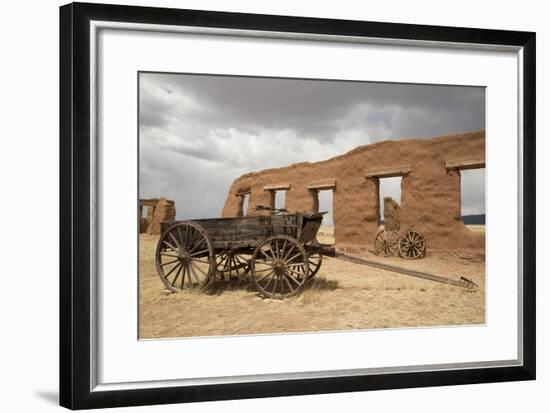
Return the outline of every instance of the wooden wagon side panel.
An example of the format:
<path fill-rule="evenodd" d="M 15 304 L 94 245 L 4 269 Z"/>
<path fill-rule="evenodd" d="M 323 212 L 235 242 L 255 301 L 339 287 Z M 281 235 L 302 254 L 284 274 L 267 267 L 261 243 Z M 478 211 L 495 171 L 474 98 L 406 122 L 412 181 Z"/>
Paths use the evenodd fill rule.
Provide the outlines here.
<path fill-rule="evenodd" d="M 215 250 L 224 250 L 234 248 L 253 248 L 265 239 L 274 235 L 288 235 L 294 238 L 298 237 L 300 233 L 300 225 L 299 218 L 295 215 L 275 215 L 271 216 L 251 216 L 238 218 L 203 219 L 193 220 L 203 228 L 207 232 Z M 167 221 L 162 223 L 161 227 L 163 232 L 170 226 L 180 221 Z"/>

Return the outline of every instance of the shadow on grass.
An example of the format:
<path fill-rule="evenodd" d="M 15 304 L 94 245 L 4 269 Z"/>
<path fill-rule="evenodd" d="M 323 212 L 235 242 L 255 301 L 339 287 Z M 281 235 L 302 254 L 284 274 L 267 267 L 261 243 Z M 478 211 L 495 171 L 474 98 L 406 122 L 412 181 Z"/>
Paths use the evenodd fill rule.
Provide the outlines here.
<path fill-rule="evenodd" d="M 205 288 L 204 292 L 208 295 L 216 295 L 218 296 L 227 291 L 236 291 L 257 292 L 252 282 L 249 278 L 245 278 L 240 280 L 234 279 L 217 280 L 213 282 Z"/>
<path fill-rule="evenodd" d="M 324 278 L 317 278 L 315 277 L 309 281 L 305 286 L 305 290 L 331 291 L 333 291 L 339 288 L 338 281 L 332 280 L 328 280 Z"/>
<path fill-rule="evenodd" d="M 204 289 L 204 293 L 211 296 L 219 296 L 225 292 L 232 291 L 243 291 L 253 293 L 259 293 L 251 279 L 247 277 L 241 280 L 233 279 L 217 280 L 213 282 Z M 333 291 L 339 288 L 338 281 L 330 280 L 323 278 L 313 278 L 306 283 L 303 290 L 326 291 Z"/>

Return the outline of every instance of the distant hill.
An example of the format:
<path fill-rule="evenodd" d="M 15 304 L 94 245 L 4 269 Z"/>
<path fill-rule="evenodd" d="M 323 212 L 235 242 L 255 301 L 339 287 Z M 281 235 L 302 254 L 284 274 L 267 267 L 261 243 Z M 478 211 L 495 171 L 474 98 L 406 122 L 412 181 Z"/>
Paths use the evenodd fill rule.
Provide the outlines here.
<path fill-rule="evenodd" d="M 466 225 L 485 225 L 485 214 L 478 214 L 476 215 L 472 215 L 462 216 L 463 223 Z M 384 224 L 384 220 L 381 220 L 380 223 L 382 225 Z"/>
<path fill-rule="evenodd" d="M 465 225 L 485 225 L 485 214 L 478 214 L 476 215 L 472 215 L 462 216 L 462 219 Z"/>

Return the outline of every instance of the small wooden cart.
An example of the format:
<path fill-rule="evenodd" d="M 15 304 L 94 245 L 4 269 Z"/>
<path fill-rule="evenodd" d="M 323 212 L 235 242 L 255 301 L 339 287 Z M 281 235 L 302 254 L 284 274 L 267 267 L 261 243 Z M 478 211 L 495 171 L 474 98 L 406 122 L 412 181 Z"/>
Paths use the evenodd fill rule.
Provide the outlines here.
<path fill-rule="evenodd" d="M 158 273 L 166 288 L 175 292 L 190 288 L 204 288 L 214 281 L 222 279 L 241 279 L 250 276 L 255 287 L 263 296 L 271 298 L 286 298 L 300 293 L 308 280 L 312 278 L 320 269 L 323 255 L 334 254 L 333 248 L 316 243 L 316 238 L 324 213 L 316 213 L 280 214 L 280 210 L 272 210 L 276 214 L 250 216 L 235 218 L 203 219 L 188 221 L 169 221 L 162 224 L 162 231 L 156 251 L 156 265 Z"/>

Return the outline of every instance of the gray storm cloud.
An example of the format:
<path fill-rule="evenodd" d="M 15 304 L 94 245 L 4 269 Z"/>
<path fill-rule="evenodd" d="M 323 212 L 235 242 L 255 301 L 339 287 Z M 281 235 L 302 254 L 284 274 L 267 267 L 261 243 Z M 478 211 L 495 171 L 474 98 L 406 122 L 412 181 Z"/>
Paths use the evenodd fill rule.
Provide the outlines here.
<path fill-rule="evenodd" d="M 219 216 L 231 182 L 242 173 L 304 161 L 318 161 L 346 152 L 358 146 L 383 140 L 433 136 L 485 128 L 485 89 L 478 87 L 423 85 L 317 80 L 150 73 L 141 73 L 139 78 L 140 174 L 140 197 L 166 196 L 176 201 L 177 213 L 179 219 Z M 472 171 L 463 180 L 463 214 L 485 213 L 485 175 L 482 171 Z M 381 196 L 390 195 L 399 200 L 399 180 L 392 180 L 381 186 Z"/>

